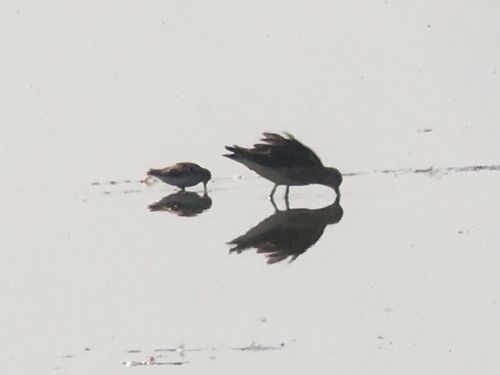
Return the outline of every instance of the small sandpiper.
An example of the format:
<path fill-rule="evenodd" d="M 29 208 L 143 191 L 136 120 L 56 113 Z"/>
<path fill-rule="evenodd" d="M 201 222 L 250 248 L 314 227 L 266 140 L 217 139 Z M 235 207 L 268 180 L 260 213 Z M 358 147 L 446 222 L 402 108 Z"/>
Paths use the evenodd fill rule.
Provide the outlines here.
<path fill-rule="evenodd" d="M 147 172 L 148 176 L 153 176 L 168 184 L 179 187 L 183 192 L 187 186 L 188 187 L 196 185 L 201 182 L 204 184 L 204 191 L 206 192 L 207 183 L 211 178 L 211 174 L 209 170 L 201 167 L 197 164 L 188 162 L 182 162 L 160 169 L 151 169 Z"/>
<path fill-rule="evenodd" d="M 289 186 L 297 186 L 313 184 L 321 184 L 331 187 L 339 197 L 340 195 L 339 187 L 342 182 L 342 176 L 338 169 L 325 167 L 317 155 L 309 148 L 301 143 L 290 134 L 285 133 L 286 137 L 273 133 L 263 133 L 262 143 L 257 143 L 251 148 L 245 148 L 238 146 L 226 146 L 226 149 L 233 153 L 222 155 L 241 163 L 261 176 L 269 180 L 275 184 L 271 192 L 270 197 L 272 199 L 278 185 L 286 185 L 285 199 L 288 200 L 289 190 Z"/>

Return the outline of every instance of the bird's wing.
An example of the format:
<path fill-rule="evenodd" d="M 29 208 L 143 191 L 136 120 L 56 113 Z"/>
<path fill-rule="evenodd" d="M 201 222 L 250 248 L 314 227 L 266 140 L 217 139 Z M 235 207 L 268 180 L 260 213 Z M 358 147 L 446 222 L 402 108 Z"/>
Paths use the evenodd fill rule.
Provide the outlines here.
<path fill-rule="evenodd" d="M 188 175 L 195 169 L 195 165 L 191 163 L 177 163 L 177 164 L 167 167 L 162 170 L 162 174 L 165 175 L 176 178 L 180 178 L 184 177 Z"/>
<path fill-rule="evenodd" d="M 315 167 L 322 166 L 322 163 L 318 156 L 309 148 L 300 142 L 290 134 L 285 133 L 286 137 L 273 133 L 263 133 L 262 143 L 257 143 L 251 148 L 245 148 L 238 146 L 227 146 L 226 149 L 234 153 L 225 155 L 230 158 L 236 160 L 246 159 L 270 167 Z"/>

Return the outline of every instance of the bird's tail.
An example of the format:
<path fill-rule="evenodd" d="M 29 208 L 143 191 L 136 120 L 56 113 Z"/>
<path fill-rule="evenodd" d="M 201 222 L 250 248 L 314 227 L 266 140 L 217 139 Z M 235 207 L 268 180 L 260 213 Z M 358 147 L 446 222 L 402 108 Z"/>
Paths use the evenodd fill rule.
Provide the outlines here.
<path fill-rule="evenodd" d="M 226 149 L 232 153 L 230 154 L 224 154 L 222 155 L 231 159 L 236 160 L 241 159 L 242 156 L 244 156 L 246 149 L 236 145 L 234 146 L 225 146 Z"/>
<path fill-rule="evenodd" d="M 161 204 L 158 203 L 160 202 L 155 202 L 157 203 L 150 204 L 148 207 L 149 210 L 152 211 L 152 212 L 161 210 Z"/>
<path fill-rule="evenodd" d="M 239 254 L 251 247 L 250 246 L 247 242 L 242 240 L 241 236 L 233 240 L 225 243 L 228 245 L 232 246 L 229 251 L 229 253 L 237 252 Z"/>

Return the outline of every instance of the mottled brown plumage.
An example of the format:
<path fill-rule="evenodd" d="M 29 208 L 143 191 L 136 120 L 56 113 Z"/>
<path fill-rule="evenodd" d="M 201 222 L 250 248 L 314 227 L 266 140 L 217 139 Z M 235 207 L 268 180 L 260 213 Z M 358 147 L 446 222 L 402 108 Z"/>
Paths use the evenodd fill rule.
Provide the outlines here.
<path fill-rule="evenodd" d="M 187 187 L 194 186 L 201 182 L 204 184 L 204 189 L 206 192 L 206 185 L 211 178 L 211 174 L 209 170 L 201 167 L 197 164 L 189 162 L 182 162 L 160 169 L 151 169 L 146 173 L 150 176 L 155 177 L 168 184 L 176 186 L 183 190 Z"/>
<path fill-rule="evenodd" d="M 263 133 L 262 143 L 257 143 L 251 148 L 246 148 L 238 146 L 226 146 L 226 149 L 233 153 L 223 155 L 241 163 L 261 176 L 271 181 L 275 184 L 270 196 L 272 198 L 278 185 L 286 185 L 287 187 L 285 198 L 288 198 L 289 186 L 296 186 L 314 184 L 320 184 L 328 186 L 334 189 L 337 195 L 340 195 L 339 188 L 342 181 L 342 174 L 335 168 L 329 168 L 324 166 L 318 156 L 309 148 L 300 142 L 294 137 L 286 132 L 284 136 L 273 133 Z"/>

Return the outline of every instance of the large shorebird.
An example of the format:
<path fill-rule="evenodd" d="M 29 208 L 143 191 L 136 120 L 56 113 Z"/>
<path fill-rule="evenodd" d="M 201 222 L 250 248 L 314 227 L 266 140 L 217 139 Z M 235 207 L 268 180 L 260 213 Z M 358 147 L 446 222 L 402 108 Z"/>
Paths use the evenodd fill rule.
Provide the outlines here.
<path fill-rule="evenodd" d="M 204 190 L 206 191 L 207 182 L 211 179 L 211 174 L 209 170 L 201 167 L 197 164 L 188 162 L 181 162 L 162 169 L 151 169 L 146 173 L 150 176 L 155 177 L 168 184 L 179 187 L 183 192 L 187 186 L 188 187 L 196 185 L 201 182 L 204 184 Z"/>
<path fill-rule="evenodd" d="M 335 190 L 337 196 L 340 196 L 339 186 L 342 182 L 342 174 L 335 168 L 329 168 L 324 166 L 319 158 L 311 149 L 304 145 L 291 135 L 286 133 L 286 137 L 273 133 L 263 133 L 262 143 L 257 143 L 251 148 L 245 148 L 238 146 L 226 146 L 227 150 L 233 152 L 230 154 L 225 154 L 224 156 L 241 163 L 261 176 L 269 180 L 275 184 L 271 192 L 270 197 L 272 199 L 278 185 L 286 185 L 285 199 L 288 200 L 289 190 L 289 186 L 296 186 L 314 184 L 320 184 L 328 186 Z"/>

